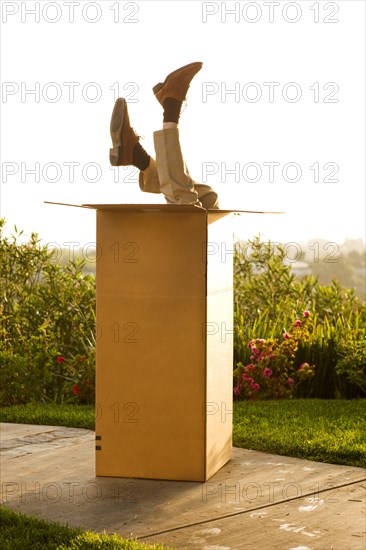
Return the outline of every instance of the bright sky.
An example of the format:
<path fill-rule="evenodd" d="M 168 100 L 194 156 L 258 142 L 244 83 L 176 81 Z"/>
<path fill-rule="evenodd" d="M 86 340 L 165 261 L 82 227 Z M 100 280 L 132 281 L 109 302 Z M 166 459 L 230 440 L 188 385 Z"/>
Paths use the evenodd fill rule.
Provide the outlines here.
<path fill-rule="evenodd" d="M 130 168 L 112 169 L 109 164 L 109 121 L 116 97 L 127 97 L 131 121 L 149 154 L 154 154 L 152 132 L 161 127 L 162 110 L 150 89 L 171 71 L 193 61 L 203 61 L 203 68 L 192 82 L 180 127 L 183 152 L 192 177 L 211 184 L 218 191 L 222 209 L 285 210 L 285 216 L 246 215 L 235 219 L 235 234 L 247 238 L 259 233 L 275 242 L 303 242 L 315 236 L 341 243 L 345 238 L 365 238 L 365 3 L 361 1 L 263 1 L 243 2 L 157 1 L 1 1 L 2 90 L 1 109 L 1 157 L 2 178 L 0 215 L 6 218 L 9 233 L 15 224 L 26 232 L 37 231 L 45 242 L 79 242 L 81 246 L 95 240 L 95 212 L 45 204 L 44 200 L 73 203 L 165 203 L 163 196 L 144 194 L 139 189 L 136 172 Z"/>

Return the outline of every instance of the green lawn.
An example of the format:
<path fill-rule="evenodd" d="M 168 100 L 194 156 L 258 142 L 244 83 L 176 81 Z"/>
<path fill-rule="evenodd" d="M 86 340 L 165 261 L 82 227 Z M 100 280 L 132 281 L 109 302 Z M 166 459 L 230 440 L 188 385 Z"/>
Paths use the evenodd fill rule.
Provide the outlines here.
<path fill-rule="evenodd" d="M 3 422 L 41 425 L 51 425 L 80 428 L 85 428 L 94 430 L 95 424 L 95 407 L 92 405 L 60 405 L 52 404 L 42 405 L 30 403 L 26 405 L 15 405 L 7 407 L 0 407 L 0 421 Z"/>
<path fill-rule="evenodd" d="M 234 446 L 252 449 L 277 454 L 323 462 L 361 467 L 366 467 L 366 400 L 335 400 L 306 399 L 300 400 L 265 401 L 259 402 L 237 402 L 234 409 L 233 441 Z"/>
<path fill-rule="evenodd" d="M 110 536 L 97 534 L 92 532 L 72 528 L 56 523 L 47 522 L 39 519 L 14 512 L 0 505 L 0 548 L 7 550 L 90 550 L 96 549 L 111 550 L 163 550 L 168 548 L 161 545 L 148 545 L 132 541 L 123 540 L 116 535 Z"/>
<path fill-rule="evenodd" d="M 306 399 L 300 400 L 265 401 L 251 402 L 244 401 L 235 403 L 234 410 L 233 441 L 235 446 L 267 452 L 319 461 L 353 466 L 366 467 L 366 400 L 333 400 Z M 30 404 L 23 406 L 4 407 L 0 409 L 0 421 L 7 422 L 67 426 L 94 429 L 94 406 L 54 405 L 45 405 Z"/>

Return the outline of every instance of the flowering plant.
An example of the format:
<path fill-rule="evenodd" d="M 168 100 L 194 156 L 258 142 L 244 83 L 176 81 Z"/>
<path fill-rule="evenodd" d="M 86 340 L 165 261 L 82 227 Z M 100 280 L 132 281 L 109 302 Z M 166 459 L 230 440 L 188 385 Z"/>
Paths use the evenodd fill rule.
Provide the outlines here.
<path fill-rule="evenodd" d="M 53 372 L 59 386 L 58 390 L 60 401 L 68 403 L 76 402 L 78 404 L 93 403 L 95 399 L 95 354 L 93 349 L 88 355 L 74 355 L 69 357 L 59 356 L 56 357 L 57 372 Z"/>
<path fill-rule="evenodd" d="M 304 363 L 298 366 L 294 364 L 299 342 L 309 340 L 309 325 L 310 312 L 307 310 L 303 312 L 302 320 L 296 319 L 290 331 L 284 330 L 283 339 L 280 343 L 276 340 L 259 338 L 251 340 L 247 345 L 251 352 L 250 363 L 245 365 L 241 361 L 234 372 L 234 395 L 239 398 L 254 399 L 278 399 L 288 397 L 292 394 L 296 386 L 304 380 L 314 375 L 315 366 Z"/>

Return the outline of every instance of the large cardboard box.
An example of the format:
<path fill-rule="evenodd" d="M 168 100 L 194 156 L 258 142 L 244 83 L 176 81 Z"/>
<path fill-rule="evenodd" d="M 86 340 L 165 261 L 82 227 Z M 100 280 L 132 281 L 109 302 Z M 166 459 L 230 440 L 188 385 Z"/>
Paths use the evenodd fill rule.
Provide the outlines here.
<path fill-rule="evenodd" d="M 183 205 L 102 205 L 82 205 L 97 210 L 97 275 L 96 444 L 96 476 L 105 476 L 200 481 L 206 481 L 231 458 L 232 444 L 233 294 L 233 237 L 230 220 L 231 211 L 207 211 L 199 207 Z"/>
<path fill-rule="evenodd" d="M 212 213 L 196 207 L 171 205 L 102 207 L 97 209 L 97 320 L 98 326 L 96 396 L 98 411 L 96 426 L 96 475 L 179 480 L 205 481 L 231 458 L 232 438 L 232 341 L 233 319 L 232 235 L 226 213 Z"/>

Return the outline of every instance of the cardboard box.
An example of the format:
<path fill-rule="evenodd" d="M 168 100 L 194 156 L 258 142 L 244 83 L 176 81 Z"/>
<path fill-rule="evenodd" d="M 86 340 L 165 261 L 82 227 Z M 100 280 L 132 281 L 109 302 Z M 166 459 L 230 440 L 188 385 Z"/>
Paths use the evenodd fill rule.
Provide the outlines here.
<path fill-rule="evenodd" d="M 233 237 L 230 220 L 231 211 L 208 211 L 194 206 L 178 205 L 115 205 L 81 205 L 97 209 L 97 329 L 96 398 L 97 407 L 96 430 L 96 475 L 141 478 L 199 481 L 206 481 L 231 458 L 232 446 L 233 342 Z"/>

